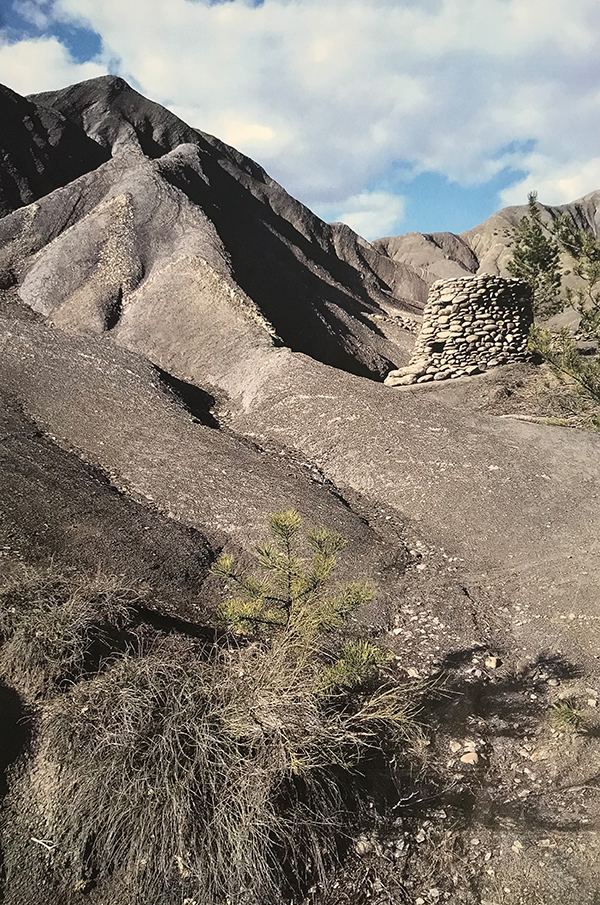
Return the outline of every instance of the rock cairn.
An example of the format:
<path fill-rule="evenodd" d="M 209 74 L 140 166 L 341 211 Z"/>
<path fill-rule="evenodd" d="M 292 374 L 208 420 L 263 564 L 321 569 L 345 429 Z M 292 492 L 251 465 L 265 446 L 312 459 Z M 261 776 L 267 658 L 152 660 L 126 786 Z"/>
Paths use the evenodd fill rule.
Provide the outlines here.
<path fill-rule="evenodd" d="M 499 365 L 526 360 L 528 336 L 533 319 L 530 287 L 519 280 L 483 274 L 478 276 L 437 281 L 431 287 L 423 317 L 423 321 L 409 365 L 389 373 L 384 383 L 389 386 L 400 386 L 472 375 Z"/>

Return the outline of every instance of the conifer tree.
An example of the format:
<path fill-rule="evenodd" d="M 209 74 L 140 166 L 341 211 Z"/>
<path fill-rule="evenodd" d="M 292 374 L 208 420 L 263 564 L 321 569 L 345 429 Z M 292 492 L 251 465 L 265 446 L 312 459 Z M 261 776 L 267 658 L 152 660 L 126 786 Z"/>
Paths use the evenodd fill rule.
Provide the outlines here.
<path fill-rule="evenodd" d="M 562 310 L 563 304 L 560 295 L 562 277 L 560 267 L 558 243 L 550 231 L 545 227 L 537 201 L 537 192 L 531 192 L 528 196 L 528 214 L 523 217 L 510 233 L 513 240 L 512 259 L 507 263 L 507 268 L 511 275 L 521 279 L 531 287 L 533 295 L 534 313 L 542 319 L 548 318 Z"/>
<path fill-rule="evenodd" d="M 578 310 L 581 315 L 580 328 L 587 335 L 600 338 L 600 242 L 594 235 L 577 227 L 567 212 L 556 220 L 553 230 L 561 249 L 571 257 L 574 262 L 573 270 L 583 283 L 575 289 L 567 286 L 566 293 L 567 303 Z"/>
<path fill-rule="evenodd" d="M 547 329 L 534 325 L 531 330 L 529 342 L 530 349 L 538 354 L 550 365 L 552 369 L 559 377 L 568 378 L 574 381 L 578 392 L 583 396 L 595 403 L 600 404 L 600 359 L 598 355 L 592 356 L 583 356 L 578 352 L 576 340 L 568 326 L 561 328 L 556 334 Z M 600 419 L 596 416 L 592 422 L 595 428 L 600 427 Z"/>
<path fill-rule="evenodd" d="M 580 328 L 586 334 L 600 339 L 600 241 L 590 233 L 579 228 L 568 213 L 561 214 L 549 228 L 543 223 L 535 191 L 528 195 L 528 212 L 511 233 L 514 241 L 513 256 L 507 267 L 510 273 L 526 281 L 533 289 L 535 313 L 544 319 L 563 309 L 565 303 L 577 309 L 581 315 Z M 530 349 L 547 362 L 559 378 L 572 380 L 579 394 L 595 403 L 600 403 L 600 360 L 597 355 L 584 357 L 578 352 L 576 339 L 569 328 L 564 327 L 555 333 L 534 324 L 530 336 Z M 560 300 L 561 277 L 559 258 L 561 252 L 573 260 L 573 270 L 582 283 L 576 288 L 566 287 L 564 300 Z"/>
<path fill-rule="evenodd" d="M 231 592 L 217 609 L 222 622 L 239 634 L 250 635 L 269 644 L 286 645 L 292 657 L 307 664 L 314 674 L 316 692 L 325 694 L 348 690 L 362 683 L 390 659 L 390 653 L 367 639 L 346 641 L 334 657 L 325 650 L 327 635 L 340 628 L 348 617 L 374 597 L 373 589 L 361 582 L 354 582 L 332 590 L 330 586 L 337 555 L 348 544 L 341 535 L 324 527 L 313 528 L 303 533 L 300 515 L 292 509 L 272 514 L 269 523 L 270 539 L 256 548 L 261 575 L 242 570 L 232 555 L 222 554 L 211 571 L 227 582 Z M 300 549 L 303 539 L 311 552 L 310 560 L 300 556 Z"/>

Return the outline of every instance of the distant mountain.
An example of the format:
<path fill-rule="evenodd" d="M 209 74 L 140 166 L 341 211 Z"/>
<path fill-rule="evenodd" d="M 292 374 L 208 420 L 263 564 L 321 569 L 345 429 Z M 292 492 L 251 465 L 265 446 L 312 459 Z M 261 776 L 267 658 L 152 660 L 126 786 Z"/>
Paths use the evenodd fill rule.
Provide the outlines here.
<path fill-rule="evenodd" d="M 487 273 L 507 276 L 506 264 L 510 257 L 508 233 L 527 211 L 527 205 L 505 207 L 477 227 L 458 235 L 448 232 L 428 234 L 413 233 L 380 239 L 372 243 L 376 249 L 386 254 L 396 263 L 414 268 L 423 281 L 428 285 L 438 279 L 454 278 L 468 274 Z M 600 189 L 568 204 L 553 206 L 540 204 L 543 220 L 552 221 L 565 212 L 569 213 L 578 227 L 600 237 Z"/>

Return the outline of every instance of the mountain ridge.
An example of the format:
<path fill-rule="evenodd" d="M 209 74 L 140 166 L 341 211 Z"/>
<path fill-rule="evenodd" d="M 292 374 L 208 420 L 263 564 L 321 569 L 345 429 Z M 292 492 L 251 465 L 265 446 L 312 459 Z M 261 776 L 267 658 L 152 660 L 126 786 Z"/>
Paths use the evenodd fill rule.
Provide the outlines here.
<path fill-rule="evenodd" d="M 496 212 L 484 222 L 460 234 L 448 232 L 423 234 L 416 232 L 374 240 L 372 244 L 399 263 L 410 262 L 428 286 L 437 279 L 450 279 L 470 274 L 489 273 L 502 276 L 510 276 L 506 266 L 511 256 L 510 247 L 510 233 L 522 217 L 527 214 L 528 206 L 524 204 L 504 208 Z M 538 202 L 543 221 L 549 223 L 565 213 L 569 214 L 578 228 L 591 232 L 596 237 L 600 236 L 600 190 L 595 190 L 572 202 L 560 205 L 549 205 Z"/>
<path fill-rule="evenodd" d="M 201 299 L 204 290 L 190 269 L 192 258 L 202 259 L 218 277 L 212 278 L 210 299 L 215 298 L 214 279 L 221 280 L 221 313 L 234 326 L 245 309 L 254 323 L 261 323 L 275 346 L 281 343 L 340 367 L 378 378 L 408 354 L 408 339 L 400 334 L 388 338 L 375 316 L 411 306 L 386 284 L 385 277 L 398 286 L 398 273 L 418 281 L 411 269 L 394 265 L 346 227 L 327 225 L 283 190 L 261 167 L 225 144 L 190 127 L 162 107 L 143 98 L 119 78 L 105 77 L 57 91 L 32 96 L 27 102 L 66 120 L 110 157 L 72 181 L 5 216 L 1 222 L 4 283 L 15 282 L 23 300 L 35 299 L 36 308 L 73 328 L 112 332 L 114 338 L 126 336 L 130 347 L 144 352 L 147 330 L 132 331 L 130 296 L 144 297 L 144 312 L 163 310 L 165 297 L 179 298 L 181 293 L 166 289 L 171 277 L 181 284 L 195 284 L 194 298 Z M 120 214 L 112 218 L 100 204 L 122 195 Z M 174 367 L 171 351 L 164 349 L 157 356 L 157 365 Z M 178 376 L 186 380 L 195 377 L 189 361 L 180 363 Z M 122 315 L 127 315 L 128 328 L 115 330 Z M 186 316 L 183 311 L 173 330 L 181 332 Z M 67 266 L 75 248 L 80 267 Z M 232 289 L 239 303 L 227 306 Z M 237 361 L 228 361 L 229 369 L 238 369 Z M 224 368 L 215 362 L 215 376 Z M 117 245 L 120 265 L 114 264 Z"/>

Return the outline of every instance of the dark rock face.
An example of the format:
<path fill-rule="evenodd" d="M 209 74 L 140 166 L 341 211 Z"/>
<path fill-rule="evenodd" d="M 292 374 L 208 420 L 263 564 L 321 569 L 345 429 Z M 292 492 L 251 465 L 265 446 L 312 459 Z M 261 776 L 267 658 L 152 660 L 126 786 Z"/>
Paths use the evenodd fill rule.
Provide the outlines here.
<path fill-rule="evenodd" d="M 100 146 L 58 111 L 35 103 L 20 96 L 4 86 L 0 86 L 0 118 L 2 125 L 0 136 L 0 216 L 4 216 L 17 208 L 30 203 L 97 167 L 109 158 L 109 152 Z"/>

